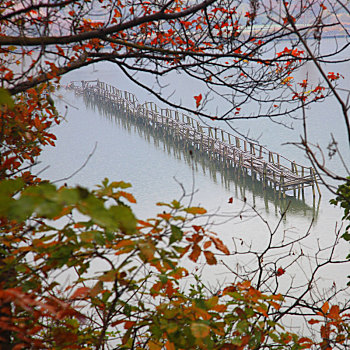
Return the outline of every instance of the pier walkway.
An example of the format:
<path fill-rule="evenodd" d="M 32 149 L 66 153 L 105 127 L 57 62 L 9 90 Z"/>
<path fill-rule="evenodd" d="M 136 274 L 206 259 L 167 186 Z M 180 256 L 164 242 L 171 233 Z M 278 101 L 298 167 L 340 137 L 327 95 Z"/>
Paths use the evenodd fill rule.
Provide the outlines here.
<path fill-rule="evenodd" d="M 123 112 L 129 117 L 136 118 L 154 128 L 160 128 L 175 138 L 182 140 L 185 146 L 191 146 L 206 154 L 210 157 L 220 159 L 226 166 L 239 167 L 253 176 L 259 176 L 260 180 L 273 186 L 282 194 L 289 190 L 299 190 L 303 191 L 305 187 L 311 186 L 315 198 L 315 187 L 320 195 L 320 191 L 317 181 L 317 176 L 313 168 L 300 165 L 284 157 L 278 153 L 269 150 L 263 146 L 241 138 L 221 129 L 202 125 L 195 119 L 183 113 L 166 108 L 159 108 L 154 102 L 139 103 L 137 99 L 133 94 L 97 80 L 91 81 L 81 81 L 81 87 L 72 82 L 66 88 L 72 89 L 77 93 L 85 94 L 103 103 L 113 104 L 116 111 Z"/>

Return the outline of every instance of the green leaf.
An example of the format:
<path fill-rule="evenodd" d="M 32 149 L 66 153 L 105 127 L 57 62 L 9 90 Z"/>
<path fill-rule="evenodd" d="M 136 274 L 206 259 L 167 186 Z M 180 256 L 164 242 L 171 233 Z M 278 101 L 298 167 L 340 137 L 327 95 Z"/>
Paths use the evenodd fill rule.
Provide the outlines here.
<path fill-rule="evenodd" d="M 11 109 L 13 109 L 15 105 L 11 95 L 7 89 L 1 88 L 0 89 L 0 105 L 6 105 Z"/>
<path fill-rule="evenodd" d="M 114 217 L 121 231 L 128 234 L 132 234 L 137 231 L 136 230 L 137 221 L 132 211 L 129 207 L 121 205 L 117 206 L 114 206 L 110 208 L 111 213 Z"/>
<path fill-rule="evenodd" d="M 173 200 L 171 203 L 174 209 L 180 209 L 181 207 L 180 202 L 176 201 L 178 200 Z"/>
<path fill-rule="evenodd" d="M 342 239 L 343 237 L 346 241 L 350 241 L 350 233 L 349 232 L 345 232 L 342 236 Z"/>
<path fill-rule="evenodd" d="M 171 225 L 171 231 L 172 233 L 170 237 L 169 244 L 171 244 L 182 239 L 183 235 L 183 234 L 182 230 L 178 227 L 174 225 Z"/>
<path fill-rule="evenodd" d="M 168 279 L 167 275 L 163 274 L 160 274 L 159 277 L 160 282 L 163 284 L 167 283 Z"/>

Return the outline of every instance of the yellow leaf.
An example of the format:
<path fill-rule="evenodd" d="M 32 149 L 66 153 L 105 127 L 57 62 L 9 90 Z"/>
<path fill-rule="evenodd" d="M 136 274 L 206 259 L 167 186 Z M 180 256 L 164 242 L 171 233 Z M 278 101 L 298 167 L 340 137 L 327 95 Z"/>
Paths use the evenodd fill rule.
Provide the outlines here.
<path fill-rule="evenodd" d="M 199 207 L 188 207 L 190 208 L 185 208 L 184 211 L 186 211 L 186 212 L 194 215 L 199 214 L 201 215 L 207 213 L 206 209 Z"/>
<path fill-rule="evenodd" d="M 219 300 L 218 296 L 215 296 L 205 301 L 206 306 L 210 309 L 211 309 L 218 304 L 218 300 Z"/>
<path fill-rule="evenodd" d="M 142 254 L 146 260 L 152 260 L 154 256 L 155 248 L 152 243 L 146 242 L 145 243 L 141 243 L 138 245 Z"/>
<path fill-rule="evenodd" d="M 208 325 L 201 323 L 197 322 L 191 324 L 191 331 L 194 337 L 199 338 L 204 338 L 208 336 L 210 332 L 210 328 Z"/>
<path fill-rule="evenodd" d="M 110 282 L 114 282 L 116 278 L 116 271 L 114 270 L 110 270 L 112 271 L 109 271 L 98 278 L 100 280 L 98 281 Z"/>
<path fill-rule="evenodd" d="M 169 334 L 173 333 L 177 331 L 179 327 L 177 324 L 172 322 L 173 323 L 168 324 L 168 327 L 166 329 L 167 333 Z"/>
<path fill-rule="evenodd" d="M 147 343 L 147 344 L 150 350 L 160 350 L 162 349 L 162 345 L 159 343 L 155 341 L 151 340 Z"/>
<path fill-rule="evenodd" d="M 96 297 L 103 289 L 103 283 L 100 281 L 99 280 L 91 290 L 90 289 L 89 295 L 92 297 Z"/>

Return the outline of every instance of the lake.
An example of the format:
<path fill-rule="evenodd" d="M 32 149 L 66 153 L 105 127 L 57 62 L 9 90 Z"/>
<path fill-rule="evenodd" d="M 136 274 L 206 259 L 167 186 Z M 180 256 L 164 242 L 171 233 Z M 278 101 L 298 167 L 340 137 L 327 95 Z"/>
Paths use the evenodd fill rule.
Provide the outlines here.
<path fill-rule="evenodd" d="M 61 89 L 56 95 L 57 106 L 66 119 L 53 130 L 58 139 L 56 146 L 45 149 L 40 159 L 41 163 L 36 169 L 45 169 L 40 176 L 71 185 L 77 184 L 91 188 L 106 178 L 130 182 L 137 201 L 133 208 L 138 217 L 142 219 L 154 216 L 160 210 L 154 203 L 179 199 L 185 193 L 184 201 L 205 207 L 211 215 L 205 219 L 213 229 L 233 251 L 261 250 L 269 244 L 270 230 L 279 225 L 278 233 L 274 239 L 278 242 L 295 240 L 309 232 L 302 242 L 277 251 L 268 257 L 273 264 L 276 260 L 280 266 L 288 267 L 285 279 L 278 290 L 282 291 L 292 284 L 303 285 L 316 263 L 316 259 L 327 259 L 327 253 L 323 249 L 332 246 L 342 215 L 342 210 L 329 204 L 329 199 L 334 196 L 322 187 L 322 198 L 313 200 L 311 188 L 306 188 L 304 200 L 291 197 L 281 200 L 271 191 L 263 191 L 260 182 L 252 182 L 249 177 L 238 176 L 232 171 L 223 171 L 219 165 L 195 154 L 192 158 L 188 152 L 166 140 L 117 116 L 109 116 L 86 104 L 83 98 Z M 253 122 L 238 121 L 234 124 L 240 131 L 259 136 L 259 141 L 272 151 L 276 151 L 301 164 L 310 165 L 301 149 L 287 143 L 297 141 L 301 132 L 301 120 L 293 120 L 293 130 L 276 124 L 268 120 L 258 120 Z M 337 107 L 332 100 L 323 104 L 315 105 L 309 112 L 308 124 L 310 128 L 310 139 L 326 148 L 330 139 L 330 131 L 334 134 L 344 151 L 343 156 L 350 165 L 350 155 L 340 117 L 334 112 Z M 98 79 L 135 94 L 140 102 L 154 99 L 122 76 L 111 64 L 104 63 L 97 66 L 79 70 L 64 77 L 62 83 L 66 84 L 73 80 L 89 80 Z M 244 269 L 257 265 L 253 255 L 234 255 L 226 260 L 213 273 L 209 273 L 211 283 L 216 283 L 218 277 L 221 281 L 233 278 L 226 265 L 236 266 L 238 273 L 244 275 Z M 341 288 L 347 283 L 348 270 L 335 265 L 319 272 L 319 290 L 323 298 L 323 288 L 330 288 L 335 284 Z M 185 99 L 192 98 L 198 91 L 179 81 L 174 83 Z M 342 260 L 349 251 L 348 244 L 341 240 L 334 254 Z M 336 171 L 341 171 L 339 160 L 331 159 L 330 166 Z M 288 204 L 290 206 L 285 218 L 280 222 L 280 214 Z M 87 164 L 70 178 L 87 160 Z M 294 262 L 294 257 L 303 255 L 299 260 Z M 203 270 L 208 267 L 202 262 Z"/>

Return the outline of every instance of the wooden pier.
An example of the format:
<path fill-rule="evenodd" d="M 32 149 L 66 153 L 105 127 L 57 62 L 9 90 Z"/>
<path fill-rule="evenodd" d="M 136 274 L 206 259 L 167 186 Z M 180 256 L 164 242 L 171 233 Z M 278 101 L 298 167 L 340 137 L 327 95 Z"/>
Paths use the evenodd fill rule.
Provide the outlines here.
<path fill-rule="evenodd" d="M 221 129 L 202 125 L 192 117 L 177 111 L 166 108 L 159 108 L 154 102 L 139 103 L 135 95 L 126 91 L 122 91 L 106 83 L 95 80 L 93 81 L 81 81 L 81 87 L 77 86 L 72 82 L 68 85 L 68 89 L 72 89 L 77 93 L 84 94 L 105 103 L 112 104 L 115 109 L 124 113 L 129 117 L 137 119 L 151 127 L 162 130 L 178 140 L 182 141 L 185 147 L 191 147 L 205 154 L 210 158 L 220 160 L 225 167 L 238 167 L 252 176 L 259 177 L 264 184 L 269 184 L 279 191 L 280 196 L 290 190 L 303 192 L 305 187 L 311 186 L 314 198 L 316 188 L 320 196 L 320 191 L 317 181 L 317 176 L 313 168 L 300 165 L 258 144 L 241 138 Z"/>

